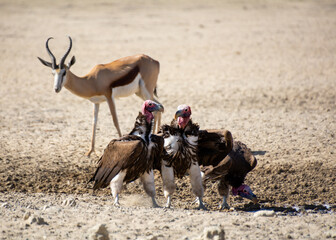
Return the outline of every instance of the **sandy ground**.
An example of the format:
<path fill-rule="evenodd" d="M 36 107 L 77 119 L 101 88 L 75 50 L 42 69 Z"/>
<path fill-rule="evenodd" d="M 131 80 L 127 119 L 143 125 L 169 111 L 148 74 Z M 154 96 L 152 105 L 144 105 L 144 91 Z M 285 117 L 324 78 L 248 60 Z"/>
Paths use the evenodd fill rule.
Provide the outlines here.
<path fill-rule="evenodd" d="M 0 239 L 78 239 L 91 238 L 97 231 L 97 225 L 105 226 L 111 239 L 201 239 L 210 226 L 224 228 L 226 239 L 317 239 L 336 238 L 336 190 L 335 186 L 336 156 L 336 5 L 334 1 L 168 1 L 36 1 L 17 1 L 1 0 L 0 5 L 0 152 Z M 85 75 L 95 64 L 106 63 L 124 56 L 144 53 L 160 61 L 161 69 L 158 84 L 158 94 L 165 107 L 163 123 L 170 122 L 177 106 L 183 102 L 192 106 L 194 120 L 203 128 L 229 129 L 235 138 L 245 143 L 252 149 L 258 160 L 257 168 L 248 175 L 246 181 L 260 198 L 260 203 L 255 205 L 238 197 L 231 197 L 229 202 L 234 211 L 217 211 L 221 199 L 216 192 L 216 184 L 209 184 L 204 199 L 210 211 L 197 211 L 192 203 L 193 198 L 188 177 L 177 181 L 177 190 L 173 200 L 173 209 L 151 209 L 149 200 L 137 182 L 130 184 L 121 196 L 121 208 L 114 207 L 108 188 L 94 193 L 87 182 L 95 170 L 95 163 L 110 140 L 117 136 L 106 102 L 102 104 L 98 124 L 96 155 L 88 159 L 83 154 L 89 149 L 93 106 L 90 102 L 73 95 L 64 88 L 58 95 L 54 93 L 52 72 L 37 61 L 37 56 L 50 60 L 44 48 L 46 39 L 53 36 L 50 46 L 58 60 L 68 47 L 67 34 L 73 38 L 73 48 L 69 56 L 75 55 L 77 60 L 71 71 L 80 76 Z M 122 132 L 128 133 L 143 102 L 136 95 L 116 101 Z M 161 180 L 156 172 L 157 199 L 160 205 L 164 205 Z"/>

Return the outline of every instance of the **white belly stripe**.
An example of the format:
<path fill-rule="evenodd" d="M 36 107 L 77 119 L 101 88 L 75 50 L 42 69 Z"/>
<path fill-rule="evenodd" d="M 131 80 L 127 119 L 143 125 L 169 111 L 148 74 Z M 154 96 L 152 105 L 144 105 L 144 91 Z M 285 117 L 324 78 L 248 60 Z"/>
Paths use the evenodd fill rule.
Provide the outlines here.
<path fill-rule="evenodd" d="M 130 83 L 124 86 L 113 88 L 112 93 L 112 99 L 129 96 L 139 91 L 139 83 L 141 79 L 141 76 L 139 72 L 138 74 L 134 80 Z M 101 96 L 94 96 L 88 99 L 92 102 L 95 103 L 101 103 L 106 101 L 106 99 L 104 95 L 99 95 Z"/>
<path fill-rule="evenodd" d="M 104 95 L 99 95 L 101 96 L 96 96 L 89 98 L 90 101 L 94 103 L 101 103 L 106 101 L 106 99 Z"/>
<path fill-rule="evenodd" d="M 134 80 L 130 83 L 124 86 L 120 86 L 120 87 L 113 88 L 112 93 L 112 97 L 115 98 L 126 97 L 131 95 L 135 93 L 139 90 L 139 82 L 141 78 L 141 76 L 139 72 L 138 74 Z"/>

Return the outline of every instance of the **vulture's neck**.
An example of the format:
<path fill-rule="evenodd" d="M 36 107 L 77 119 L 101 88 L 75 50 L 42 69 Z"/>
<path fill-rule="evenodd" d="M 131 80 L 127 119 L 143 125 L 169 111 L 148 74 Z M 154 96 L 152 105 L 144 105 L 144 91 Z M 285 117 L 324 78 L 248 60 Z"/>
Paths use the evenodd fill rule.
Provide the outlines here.
<path fill-rule="evenodd" d="M 152 119 L 149 123 L 147 120 L 147 116 L 141 114 L 140 113 L 136 120 L 135 125 L 133 129 L 130 134 L 131 135 L 135 135 L 140 137 L 146 141 L 148 144 L 149 142 L 149 137 L 152 131 L 153 121 Z"/>

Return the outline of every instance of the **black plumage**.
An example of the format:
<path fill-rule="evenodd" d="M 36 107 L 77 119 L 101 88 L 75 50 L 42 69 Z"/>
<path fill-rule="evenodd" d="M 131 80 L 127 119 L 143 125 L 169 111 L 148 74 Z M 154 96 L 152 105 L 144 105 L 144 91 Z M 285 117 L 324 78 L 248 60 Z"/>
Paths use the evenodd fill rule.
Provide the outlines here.
<path fill-rule="evenodd" d="M 165 160 L 167 167 L 172 167 L 174 170 L 174 174 L 179 178 L 184 177 L 186 173 L 190 168 L 191 164 L 194 164 L 198 162 L 197 153 L 197 143 L 193 144 L 194 142 L 187 140 L 191 137 L 198 138 L 198 134 L 199 128 L 198 124 L 194 124 L 191 119 L 187 125 L 184 129 L 179 128 L 176 120 L 172 120 L 171 125 L 162 125 L 161 127 L 162 137 L 166 140 L 170 137 L 174 137 L 178 139 L 177 142 L 177 148 L 175 152 L 173 144 L 167 144 L 164 149 L 163 160 Z"/>
<path fill-rule="evenodd" d="M 227 131 L 215 131 L 218 136 L 214 136 L 214 132 L 208 133 L 208 131 L 203 131 L 199 136 L 199 158 L 200 166 L 202 163 L 202 171 L 204 172 L 203 179 L 204 185 L 208 180 L 219 181 L 218 188 L 219 193 L 223 198 L 223 203 L 221 208 L 229 208 L 227 201 L 229 193 L 229 188 L 231 185 L 233 195 L 238 195 L 256 201 L 256 197 L 248 186 L 244 184 L 245 177 L 250 171 L 254 169 L 257 164 L 257 160 L 252 154 L 251 150 L 243 143 L 239 141 L 233 141 L 231 134 Z M 224 141 L 220 141 L 217 144 L 215 139 L 227 139 Z M 230 146 L 232 146 L 232 150 L 229 153 Z M 211 154 L 210 148 L 213 150 Z"/>
<path fill-rule="evenodd" d="M 199 164 L 205 166 L 210 166 L 208 165 L 216 166 L 231 152 L 233 145 L 233 140 L 231 132 L 226 130 L 199 130 L 198 149 L 198 156 Z"/>

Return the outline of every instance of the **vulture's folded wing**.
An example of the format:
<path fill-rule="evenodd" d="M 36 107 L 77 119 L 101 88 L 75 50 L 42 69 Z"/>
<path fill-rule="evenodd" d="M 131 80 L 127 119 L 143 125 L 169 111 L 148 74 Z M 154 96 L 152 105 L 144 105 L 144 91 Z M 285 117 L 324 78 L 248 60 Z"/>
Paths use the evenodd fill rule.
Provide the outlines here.
<path fill-rule="evenodd" d="M 233 144 L 233 140 L 232 135 L 230 131 L 224 130 L 199 130 L 198 148 L 199 164 L 204 166 L 211 165 L 215 166 L 229 154 L 232 149 Z"/>
<path fill-rule="evenodd" d="M 241 172 L 240 174 L 246 176 L 247 173 L 254 169 L 257 164 L 257 160 L 256 159 L 253 155 L 250 149 L 243 143 L 239 141 L 235 141 L 234 144 L 233 149 L 229 154 L 231 158 L 235 161 L 235 168 Z"/>
<path fill-rule="evenodd" d="M 93 189 L 97 189 L 101 187 L 107 187 L 112 179 L 122 170 L 134 167 L 140 158 L 146 157 L 146 147 L 144 142 L 141 138 L 136 136 L 129 135 L 119 139 L 112 140 L 105 149 L 103 154 L 99 160 L 97 169 L 94 175 L 90 181 L 95 181 Z"/>
<path fill-rule="evenodd" d="M 232 164 L 232 160 L 230 156 L 226 156 L 217 166 L 211 166 L 213 165 L 202 167 L 202 171 L 204 172 L 203 181 L 204 182 L 211 180 L 218 180 L 225 177 L 228 174 Z"/>

